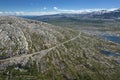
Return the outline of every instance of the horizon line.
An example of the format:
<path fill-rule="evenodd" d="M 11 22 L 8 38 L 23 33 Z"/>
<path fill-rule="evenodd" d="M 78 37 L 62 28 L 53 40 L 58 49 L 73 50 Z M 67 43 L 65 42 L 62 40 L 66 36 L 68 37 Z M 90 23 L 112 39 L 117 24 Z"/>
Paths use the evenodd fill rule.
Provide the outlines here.
<path fill-rule="evenodd" d="M 61 14 L 73 14 L 71 13 L 76 14 L 84 14 L 93 12 L 97 11 L 95 12 L 103 10 L 112 11 L 119 9 L 120 8 L 98 8 L 86 9 L 72 10 L 64 9 L 60 9 L 56 7 L 54 7 L 52 8 L 56 11 L 0 11 L 0 16 L 37 16 L 48 15 Z"/>

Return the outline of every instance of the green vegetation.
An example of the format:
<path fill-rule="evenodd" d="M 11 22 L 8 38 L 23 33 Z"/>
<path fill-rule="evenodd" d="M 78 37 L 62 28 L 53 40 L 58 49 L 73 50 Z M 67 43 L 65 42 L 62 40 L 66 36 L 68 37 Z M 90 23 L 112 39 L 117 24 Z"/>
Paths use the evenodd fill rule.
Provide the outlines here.
<path fill-rule="evenodd" d="M 13 28 L 11 30 L 11 26 L 7 26 L 8 30 L 5 31 L 8 32 L 10 27 L 11 32 L 15 32 L 13 36 L 14 37 L 12 41 L 14 41 L 15 45 L 14 47 L 9 46 L 1 48 L 0 49 L 1 53 L 2 52 L 7 52 L 0 55 L 1 57 L 6 56 L 6 55 L 11 48 L 12 52 L 7 55 L 11 55 L 13 54 L 18 57 L 9 58 L 6 60 L 4 59 L 0 60 L 0 80 L 116 80 L 120 79 L 120 65 L 119 60 L 120 62 L 120 58 L 119 56 L 111 57 L 101 54 L 101 50 L 109 50 L 113 52 L 118 52 L 120 47 L 120 45 L 115 43 L 109 42 L 105 40 L 103 40 L 95 36 L 90 35 L 80 31 L 78 26 L 86 26 L 81 28 L 86 28 L 90 27 L 94 30 L 96 25 L 98 27 L 97 29 L 102 31 L 102 29 L 105 30 L 105 29 L 112 30 L 112 28 L 106 28 L 109 26 L 115 25 L 119 25 L 119 23 L 114 21 L 112 25 L 112 21 L 95 20 L 67 19 L 66 18 L 60 22 L 56 20 L 55 19 L 56 22 L 53 21 L 53 23 L 58 26 L 54 26 L 53 25 L 41 22 L 36 21 L 24 20 L 22 19 L 17 21 L 22 23 L 17 23 L 15 19 L 15 24 L 11 24 Z M 29 54 L 23 54 L 26 53 L 19 50 L 26 50 L 26 46 L 29 49 L 27 50 Z M 77 30 L 73 29 L 73 26 L 75 26 Z M 12 39 L 6 38 L 10 41 Z M 7 40 L 5 39 L 3 38 L 3 41 Z M 17 54 L 20 52 L 22 54 Z M 30 57 L 31 54 L 35 54 L 31 56 Z M 15 31 L 13 30 L 15 27 Z M 60 27 L 59 26 L 62 26 L 62 28 Z M 18 36 L 21 35 L 23 36 Z"/>
<path fill-rule="evenodd" d="M 120 70 L 119 72 L 120 65 L 117 64 L 112 61 L 112 58 L 106 57 L 99 53 L 100 49 L 95 46 L 104 46 L 105 48 L 112 49 L 110 48 L 114 49 L 114 47 L 111 47 L 109 45 L 117 46 L 118 45 L 108 43 L 100 40 L 94 37 L 82 33 L 82 35 L 78 38 L 65 44 L 55 48 L 55 49 L 52 50 L 45 56 L 40 60 L 32 61 L 32 58 L 28 61 L 26 65 L 17 65 L 9 67 L 4 71 L 2 72 L 5 73 L 1 75 L 1 79 L 6 79 L 8 76 L 9 80 L 30 80 L 28 79 L 37 80 L 75 80 L 82 80 L 80 79 L 87 80 L 115 80 L 119 79 Z M 6 73 L 10 72 L 9 73 L 9 74 Z M 108 45 L 109 47 L 107 47 Z"/>

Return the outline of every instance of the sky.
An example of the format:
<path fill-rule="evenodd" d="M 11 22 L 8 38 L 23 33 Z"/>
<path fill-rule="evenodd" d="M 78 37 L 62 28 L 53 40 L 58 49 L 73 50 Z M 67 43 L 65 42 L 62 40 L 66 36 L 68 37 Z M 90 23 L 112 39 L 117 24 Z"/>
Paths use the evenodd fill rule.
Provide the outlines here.
<path fill-rule="evenodd" d="M 92 10 L 105 9 L 109 9 L 120 8 L 120 0 L 0 0 L 0 15 L 11 14 L 22 15 L 20 14 L 29 15 L 37 15 L 50 14 L 66 12 L 80 12 L 84 10 Z"/>

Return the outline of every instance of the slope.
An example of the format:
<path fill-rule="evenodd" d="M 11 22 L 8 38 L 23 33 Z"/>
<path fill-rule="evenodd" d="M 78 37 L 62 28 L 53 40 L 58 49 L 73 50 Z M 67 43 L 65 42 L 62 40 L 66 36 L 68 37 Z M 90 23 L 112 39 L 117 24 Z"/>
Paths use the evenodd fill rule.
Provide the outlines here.
<path fill-rule="evenodd" d="M 101 54 L 101 50 L 108 50 L 114 52 L 119 52 L 119 49 L 120 45 L 100 39 L 94 36 L 86 34 L 86 33 L 68 28 L 63 28 L 56 26 L 54 26 L 50 24 L 37 21 L 7 16 L 8 17 L 0 17 L 0 23 L 1 21 L 0 28 L 1 29 L 0 36 L 1 50 L 0 71 L 0 79 L 3 80 L 7 79 L 8 80 L 116 80 L 120 78 L 120 70 L 119 72 L 120 65 L 119 60 L 120 62 L 120 56 L 107 56 L 103 54 Z"/>

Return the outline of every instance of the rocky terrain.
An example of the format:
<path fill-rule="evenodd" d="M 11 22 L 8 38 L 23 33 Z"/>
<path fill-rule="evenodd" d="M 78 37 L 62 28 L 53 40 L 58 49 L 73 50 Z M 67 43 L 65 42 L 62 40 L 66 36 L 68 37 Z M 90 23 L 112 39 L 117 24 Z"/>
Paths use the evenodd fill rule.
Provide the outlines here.
<path fill-rule="evenodd" d="M 0 17 L 0 80 L 119 80 L 120 78 L 120 56 L 108 56 L 104 54 L 101 54 L 101 51 L 106 50 L 113 52 L 114 54 L 118 54 L 120 51 L 120 44 L 118 44 L 101 39 L 93 35 L 86 34 L 86 31 L 85 33 L 78 30 L 75 30 L 71 28 L 65 28 L 38 21 L 19 18 L 15 17 L 7 16 L 4 16 Z"/>

